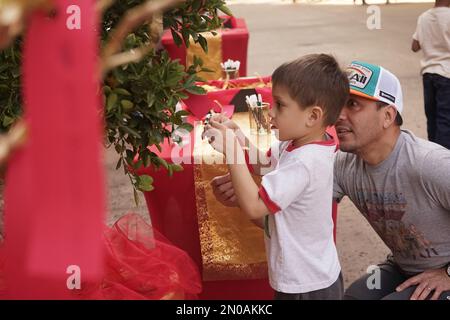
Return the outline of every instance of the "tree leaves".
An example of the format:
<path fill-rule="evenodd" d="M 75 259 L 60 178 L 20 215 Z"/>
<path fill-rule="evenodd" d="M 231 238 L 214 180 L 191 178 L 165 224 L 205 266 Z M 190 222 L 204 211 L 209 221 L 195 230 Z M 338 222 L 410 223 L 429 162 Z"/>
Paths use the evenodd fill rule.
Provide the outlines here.
<path fill-rule="evenodd" d="M 218 9 L 224 13 L 229 16 L 233 16 L 233 14 L 229 8 L 225 5 L 223 5 L 218 8 Z"/>
<path fill-rule="evenodd" d="M 173 37 L 174 42 L 178 47 L 182 45 L 183 40 L 180 36 L 175 30 L 171 29 L 172 39 Z"/>
<path fill-rule="evenodd" d="M 186 92 L 187 91 L 190 93 L 198 95 L 204 95 L 206 94 L 206 90 L 204 88 L 197 86 L 191 86 L 193 87 L 186 88 Z"/>
<path fill-rule="evenodd" d="M 134 105 L 134 103 L 129 100 L 121 100 L 121 104 L 124 110 L 128 111 L 132 109 Z"/>
<path fill-rule="evenodd" d="M 142 175 L 137 177 L 137 189 L 141 191 L 150 191 L 154 190 L 153 183 L 153 178 L 150 176 L 146 175 Z"/>
<path fill-rule="evenodd" d="M 109 111 L 113 110 L 116 105 L 118 98 L 117 94 L 113 93 L 112 93 L 108 96 L 106 106 L 107 107 L 107 111 Z"/>

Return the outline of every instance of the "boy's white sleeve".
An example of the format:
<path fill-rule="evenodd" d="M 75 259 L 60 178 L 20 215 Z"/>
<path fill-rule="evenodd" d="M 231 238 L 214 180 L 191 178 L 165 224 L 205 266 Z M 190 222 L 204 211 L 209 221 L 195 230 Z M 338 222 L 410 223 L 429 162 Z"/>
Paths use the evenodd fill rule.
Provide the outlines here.
<path fill-rule="evenodd" d="M 280 167 L 266 175 L 262 179 L 262 185 L 259 191 L 259 195 L 272 214 L 276 213 L 286 208 L 294 202 L 305 189 L 309 182 L 309 174 L 304 164 L 298 161 L 293 161 Z"/>
<path fill-rule="evenodd" d="M 334 200 L 339 203 L 345 195 L 345 194 L 344 190 L 342 186 L 345 180 L 345 177 L 344 179 L 346 173 L 345 169 L 347 166 L 345 159 L 345 153 L 338 151 L 335 158 L 334 163 L 334 168 L 333 172 L 334 176 L 333 183 L 333 200 Z"/>

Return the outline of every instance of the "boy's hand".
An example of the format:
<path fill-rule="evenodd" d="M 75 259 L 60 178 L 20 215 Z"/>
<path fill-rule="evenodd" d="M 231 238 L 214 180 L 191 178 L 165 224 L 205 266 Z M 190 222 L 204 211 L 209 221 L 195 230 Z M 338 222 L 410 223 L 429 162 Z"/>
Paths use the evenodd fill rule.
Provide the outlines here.
<path fill-rule="evenodd" d="M 210 123 L 205 127 L 204 137 L 208 138 L 208 141 L 213 148 L 217 151 L 225 155 L 227 154 L 227 150 L 233 150 L 235 143 L 236 137 L 233 131 L 226 126 L 212 119 L 211 119 Z"/>
<path fill-rule="evenodd" d="M 238 125 L 233 121 L 231 120 L 226 116 L 224 114 L 218 113 L 219 114 L 215 114 L 211 117 L 211 121 L 215 121 L 225 126 L 234 131 L 240 129 Z"/>

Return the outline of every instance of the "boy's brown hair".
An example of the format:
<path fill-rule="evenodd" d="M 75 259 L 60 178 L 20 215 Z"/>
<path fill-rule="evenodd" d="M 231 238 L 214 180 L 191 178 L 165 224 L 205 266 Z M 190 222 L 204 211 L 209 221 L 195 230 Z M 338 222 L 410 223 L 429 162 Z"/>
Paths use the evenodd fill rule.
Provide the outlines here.
<path fill-rule="evenodd" d="M 321 107 L 324 113 L 324 126 L 334 125 L 349 96 L 349 83 L 347 75 L 340 67 L 335 58 L 326 54 L 310 54 L 282 65 L 275 70 L 272 76 L 273 87 L 282 86 L 286 88 L 289 94 L 303 109 L 312 106 L 317 106 Z"/>

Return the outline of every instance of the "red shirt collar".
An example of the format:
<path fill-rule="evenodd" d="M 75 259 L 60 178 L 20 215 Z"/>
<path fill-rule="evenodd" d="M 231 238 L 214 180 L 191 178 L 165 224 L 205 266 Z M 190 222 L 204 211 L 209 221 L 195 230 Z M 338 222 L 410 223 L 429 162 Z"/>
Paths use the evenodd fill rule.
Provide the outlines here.
<path fill-rule="evenodd" d="M 329 139 L 330 140 L 322 141 L 314 141 L 307 144 L 305 145 L 316 144 L 316 145 L 331 146 L 335 146 L 336 144 L 336 142 L 332 136 L 327 133 L 326 133 Z M 293 141 L 291 141 L 291 142 L 287 148 L 286 147 L 286 151 L 290 152 L 298 148 L 300 148 L 298 147 L 293 145 Z"/>

